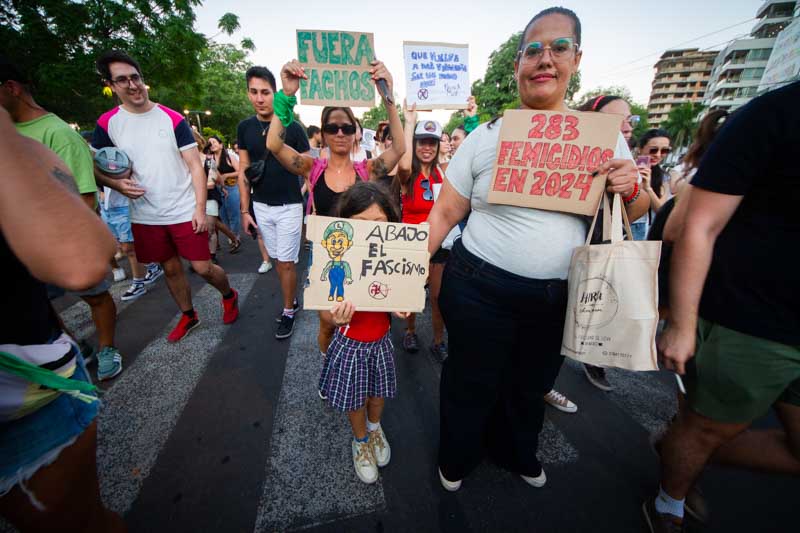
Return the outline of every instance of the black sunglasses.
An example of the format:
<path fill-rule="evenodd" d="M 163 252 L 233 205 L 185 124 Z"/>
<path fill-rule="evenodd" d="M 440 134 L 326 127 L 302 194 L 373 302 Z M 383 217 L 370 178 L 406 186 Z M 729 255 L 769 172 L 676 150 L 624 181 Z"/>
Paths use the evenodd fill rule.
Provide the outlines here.
<path fill-rule="evenodd" d="M 344 135 L 354 135 L 356 132 L 356 126 L 352 124 L 340 124 L 331 123 L 324 125 L 322 129 L 324 133 L 335 135 L 341 130 Z"/>
<path fill-rule="evenodd" d="M 662 156 L 669 154 L 671 151 L 671 147 L 663 147 L 659 149 L 658 147 L 652 147 L 648 150 L 650 155 L 655 155 L 659 153 L 659 151 Z"/>
<path fill-rule="evenodd" d="M 434 197 L 433 193 L 431 189 L 431 186 L 429 178 L 424 178 L 419 182 L 423 189 L 423 199 L 426 201 L 433 201 Z"/>

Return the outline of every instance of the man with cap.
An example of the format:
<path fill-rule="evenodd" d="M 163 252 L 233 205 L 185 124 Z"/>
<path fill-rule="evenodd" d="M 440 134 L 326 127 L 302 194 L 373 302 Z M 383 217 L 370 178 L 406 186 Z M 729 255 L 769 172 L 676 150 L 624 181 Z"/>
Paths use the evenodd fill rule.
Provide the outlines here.
<path fill-rule="evenodd" d="M 92 157 L 88 147 L 81 136 L 59 117 L 40 106 L 33 97 L 31 80 L 22 70 L 4 58 L 0 58 L 0 105 L 8 111 L 19 133 L 40 142 L 55 152 L 70 169 L 74 178 L 64 174 L 62 182 L 80 195 L 89 209 L 95 211 L 97 187 L 94 178 Z M 77 293 L 90 307 L 98 338 L 98 380 L 106 380 L 115 377 L 122 371 L 122 356 L 115 346 L 116 306 L 109 292 L 110 282 L 104 278 L 98 285 Z"/>

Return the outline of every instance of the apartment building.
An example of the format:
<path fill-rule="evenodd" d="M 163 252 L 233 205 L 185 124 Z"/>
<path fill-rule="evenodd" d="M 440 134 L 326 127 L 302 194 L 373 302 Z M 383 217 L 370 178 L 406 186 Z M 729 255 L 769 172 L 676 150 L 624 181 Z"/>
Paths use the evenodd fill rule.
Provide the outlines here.
<path fill-rule="evenodd" d="M 690 49 L 669 50 L 664 53 L 655 65 L 656 72 L 648 105 L 648 120 L 651 126 L 656 128 L 667 119 L 671 109 L 687 102 L 702 102 L 710 79 L 712 67 L 717 57 L 718 51 L 701 51 L 695 47 Z"/>
<path fill-rule="evenodd" d="M 724 109 L 733 110 L 746 103 L 758 94 L 760 82 L 773 49 L 778 34 L 791 23 L 796 14 L 800 2 L 782 0 L 767 0 L 762 3 L 756 14 L 757 20 L 748 38 L 732 41 L 719 53 L 713 66 L 703 103 L 707 110 Z"/>

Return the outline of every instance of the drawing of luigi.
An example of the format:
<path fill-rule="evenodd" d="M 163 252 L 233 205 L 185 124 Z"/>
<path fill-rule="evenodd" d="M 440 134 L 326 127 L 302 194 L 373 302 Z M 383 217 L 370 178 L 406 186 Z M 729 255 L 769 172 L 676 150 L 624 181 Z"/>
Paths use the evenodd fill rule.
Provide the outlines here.
<path fill-rule="evenodd" d="M 340 302 L 344 300 L 344 284 L 352 284 L 352 272 L 349 263 L 342 260 L 343 255 L 352 246 L 354 231 L 352 225 L 345 221 L 338 220 L 329 224 L 323 235 L 322 245 L 327 251 L 331 259 L 326 265 L 321 276 L 321 281 L 330 280 L 330 290 L 328 300 Z"/>

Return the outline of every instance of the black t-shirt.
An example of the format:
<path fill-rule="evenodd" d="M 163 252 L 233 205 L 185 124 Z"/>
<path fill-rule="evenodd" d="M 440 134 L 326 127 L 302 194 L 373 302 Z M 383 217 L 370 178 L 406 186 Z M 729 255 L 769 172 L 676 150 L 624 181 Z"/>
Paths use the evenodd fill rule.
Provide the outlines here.
<path fill-rule="evenodd" d="M 325 180 L 325 175 L 324 172 L 318 179 L 313 189 L 314 199 L 314 208 L 318 216 L 334 216 L 333 211 L 337 201 L 342 192 L 335 192 L 329 188 Z"/>
<path fill-rule="evenodd" d="M 6 319 L 0 320 L 0 344 L 16 344 L 21 345 L 46 344 L 54 338 L 59 330 L 59 323 L 50 305 L 45 284 L 33 277 L 28 270 L 13 253 L 2 234 L 0 234 L 0 264 L 4 265 L 5 274 L 11 282 L 6 284 L 3 292 L 7 302 L 13 302 L 14 312 L 8 314 Z"/>
<path fill-rule="evenodd" d="M 800 203 L 800 173 L 796 153 L 800 144 L 800 82 L 796 82 L 755 99 L 735 113 L 726 123 L 704 157 L 691 184 L 696 187 L 719 193 L 745 197 L 717 239 L 699 310 L 702 317 L 739 332 L 792 345 L 800 345 L 800 288 L 798 238 L 800 234 L 800 217 L 797 210 Z"/>
<path fill-rule="evenodd" d="M 262 179 L 253 188 L 253 201 L 270 205 L 278 205 L 302 203 L 301 189 L 298 177 L 285 169 L 281 164 L 266 148 L 266 134 L 269 128 L 269 122 L 260 122 L 255 115 L 240 122 L 237 129 L 237 137 L 240 150 L 247 150 L 251 164 L 266 157 L 265 167 L 266 171 Z M 286 136 L 285 143 L 300 153 L 306 153 L 310 148 L 306 134 L 302 127 L 296 122 L 292 122 L 286 130 Z"/>

